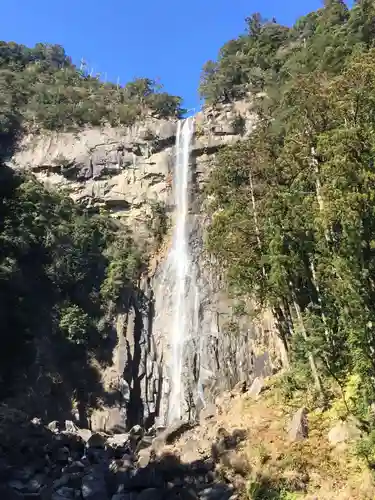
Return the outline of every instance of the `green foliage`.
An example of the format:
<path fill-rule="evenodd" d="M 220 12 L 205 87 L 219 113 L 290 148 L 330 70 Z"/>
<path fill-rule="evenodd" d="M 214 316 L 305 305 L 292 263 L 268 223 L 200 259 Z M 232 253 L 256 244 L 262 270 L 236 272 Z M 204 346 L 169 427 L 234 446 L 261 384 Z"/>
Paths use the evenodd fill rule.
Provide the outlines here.
<path fill-rule="evenodd" d="M 275 484 L 269 477 L 261 476 L 254 480 L 249 481 L 246 488 L 246 492 L 248 500 L 297 500 L 302 496 L 297 493 L 290 492 L 285 489 L 282 484 Z"/>
<path fill-rule="evenodd" d="M 163 242 L 163 238 L 166 234 L 168 230 L 168 217 L 166 209 L 165 203 L 156 201 L 151 204 L 151 213 L 149 217 L 147 225 L 149 230 L 152 231 L 153 236 L 159 244 Z"/>
<path fill-rule="evenodd" d="M 0 166 L 1 189 L 0 194 L 0 313 L 2 344 L 0 356 L 0 396 L 6 396 L 11 392 L 20 377 L 25 376 L 31 368 L 39 369 L 38 378 L 56 368 L 54 360 L 70 381 L 71 389 L 82 389 L 84 383 L 73 369 L 74 363 L 82 368 L 88 355 L 101 359 L 111 332 L 112 303 L 118 305 L 121 298 L 132 292 L 140 267 L 140 257 L 130 236 L 123 233 L 108 216 L 88 213 L 74 204 L 70 199 L 44 188 L 32 178 L 18 176 L 4 166 Z M 121 307 L 128 307 L 125 300 Z"/>
<path fill-rule="evenodd" d="M 368 433 L 370 434 L 358 441 L 356 449 L 357 455 L 366 461 L 370 468 L 373 469 L 375 466 L 375 431 Z"/>
<path fill-rule="evenodd" d="M 254 102 L 259 114 L 259 124 L 250 139 L 223 149 L 216 157 L 216 166 L 210 177 L 206 192 L 211 196 L 212 221 L 207 234 L 207 246 L 226 270 L 228 284 L 233 295 L 241 299 L 251 299 L 262 308 L 271 308 L 278 323 L 280 335 L 289 354 L 294 376 L 290 378 L 286 392 L 291 393 L 302 383 L 306 386 L 313 378 L 320 393 L 333 384 L 340 388 L 345 400 L 351 382 L 356 381 L 355 397 L 345 403 L 363 420 L 369 420 L 369 405 L 375 401 L 375 294 L 375 259 L 373 235 L 375 231 L 375 175 L 374 168 L 375 146 L 375 63 L 373 2 L 359 2 L 349 11 L 341 0 L 329 0 L 323 8 L 302 18 L 289 30 L 255 16 L 248 19 L 248 33 L 223 47 L 218 61 L 203 81 L 203 93 L 210 102 L 241 97 L 245 92 L 262 88 L 266 92 Z M 226 80 L 218 85 L 230 65 L 239 67 L 241 76 L 235 81 Z M 255 68 L 262 77 L 262 86 L 252 77 Z"/>
<path fill-rule="evenodd" d="M 246 19 L 247 31 L 237 38 L 227 43 L 221 48 L 217 62 L 209 60 L 203 68 L 200 89 L 201 94 L 210 104 L 242 98 L 249 92 L 255 93 L 265 89 L 269 90 L 270 85 L 277 86 L 284 85 L 292 78 L 315 71 L 325 71 L 331 74 L 339 73 L 350 55 L 364 49 L 372 47 L 375 39 L 375 26 L 373 21 L 375 12 L 374 4 L 370 0 L 358 1 L 350 11 L 342 0 L 332 0 L 324 2 L 324 7 L 301 18 L 290 28 L 278 24 L 275 20 L 269 21 L 256 14 Z"/>
<path fill-rule="evenodd" d="M 76 305 L 72 305 L 62 309 L 60 312 L 60 316 L 59 327 L 62 333 L 70 340 L 78 344 L 84 344 L 87 340 L 90 325 L 89 324 L 89 318 L 87 314 L 80 308 Z"/>
<path fill-rule="evenodd" d="M 152 80 L 145 78 L 140 78 L 121 87 L 113 84 L 100 82 L 100 75 L 90 76 L 84 66 L 79 70 L 74 66 L 62 47 L 57 45 L 37 44 L 32 48 L 12 43 L 0 42 L 0 138 L 2 146 L 0 154 L 6 155 L 11 153 L 10 149 L 20 132 L 24 130 L 36 132 L 41 129 L 56 130 L 74 129 L 89 125 L 97 126 L 109 123 L 111 125 L 131 125 L 137 119 L 147 115 L 162 117 L 180 117 L 184 112 L 181 108 L 181 98 L 162 92 L 162 87 Z"/>

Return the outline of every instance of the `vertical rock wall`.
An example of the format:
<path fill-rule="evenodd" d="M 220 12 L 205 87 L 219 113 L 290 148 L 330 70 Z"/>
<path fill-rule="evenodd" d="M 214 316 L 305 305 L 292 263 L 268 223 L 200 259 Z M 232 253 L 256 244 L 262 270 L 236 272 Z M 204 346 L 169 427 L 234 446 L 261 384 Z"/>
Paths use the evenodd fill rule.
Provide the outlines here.
<path fill-rule="evenodd" d="M 175 122 L 152 119 L 129 129 L 93 129 L 75 133 L 62 133 L 39 137 L 26 137 L 11 163 L 12 168 L 32 171 L 36 177 L 50 187 L 66 190 L 76 202 L 93 208 L 103 207 L 132 230 L 136 239 L 152 253 L 152 270 L 140 280 L 138 288 L 125 302 L 116 319 L 117 337 L 112 366 L 103 372 L 103 386 L 113 398 L 105 403 L 104 408 L 94 412 L 91 419 L 93 427 L 114 430 L 141 422 L 146 426 L 153 425 L 157 416 L 162 423 L 166 416 L 169 386 L 168 377 L 169 340 L 163 322 L 165 315 L 159 297 L 155 311 L 155 294 L 160 286 L 162 262 L 169 244 L 168 235 L 157 253 L 155 237 L 158 230 L 155 226 L 153 207 L 157 204 L 162 207 L 169 219 L 173 219 L 173 206 L 171 196 L 171 176 L 174 160 Z M 211 258 L 204 250 L 204 233 L 209 221 L 202 191 L 210 171 L 214 166 L 215 153 L 221 148 L 251 135 L 256 120 L 248 100 L 197 113 L 195 120 L 195 135 L 192 146 L 189 224 L 191 255 L 198 269 L 199 298 L 198 325 L 196 337 L 189 340 L 185 348 L 184 375 L 186 414 L 194 418 L 203 404 L 214 399 L 221 391 L 233 387 L 240 379 L 249 381 L 256 375 L 267 374 L 282 361 L 282 347 L 275 333 L 272 317 L 267 315 L 256 323 L 246 318 L 239 320 L 233 316 L 233 303 L 228 297 L 223 279 Z M 238 325 L 234 330 L 232 326 L 233 321 Z M 167 285 L 162 293 L 168 293 Z"/>

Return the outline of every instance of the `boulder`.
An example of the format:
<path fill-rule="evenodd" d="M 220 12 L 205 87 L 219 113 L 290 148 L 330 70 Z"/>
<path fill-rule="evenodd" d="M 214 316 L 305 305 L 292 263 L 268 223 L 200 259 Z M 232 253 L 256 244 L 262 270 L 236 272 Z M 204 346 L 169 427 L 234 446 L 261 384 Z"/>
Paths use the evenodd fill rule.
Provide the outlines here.
<path fill-rule="evenodd" d="M 308 413 L 306 408 L 301 407 L 295 414 L 289 426 L 288 430 L 289 440 L 295 441 L 302 440 L 308 438 Z"/>
<path fill-rule="evenodd" d="M 247 393 L 247 396 L 254 399 L 258 399 L 258 398 L 262 391 L 264 387 L 264 379 L 261 377 L 256 377 L 252 383 Z"/>
<path fill-rule="evenodd" d="M 88 429 L 84 429 L 78 428 L 75 432 L 83 441 L 83 442 L 87 443 L 91 437 L 93 433 Z"/>
<path fill-rule="evenodd" d="M 331 445 L 335 446 L 343 444 L 356 439 L 360 438 L 361 432 L 357 424 L 354 420 L 339 421 L 328 433 L 328 439 Z"/>
<path fill-rule="evenodd" d="M 52 495 L 51 500 L 74 500 L 76 497 L 77 499 L 76 492 L 73 488 L 66 487 L 68 486 L 63 486 L 55 491 Z"/>
<path fill-rule="evenodd" d="M 138 467 L 142 468 L 147 466 L 150 462 L 152 454 L 150 449 L 143 449 L 138 452 L 138 459 L 137 463 Z"/>
<path fill-rule="evenodd" d="M 66 432 L 72 433 L 76 433 L 79 429 L 78 428 L 73 422 L 74 421 L 69 420 L 65 420 L 65 428 Z"/>
<path fill-rule="evenodd" d="M 184 463 L 188 464 L 197 461 L 201 459 L 201 455 L 199 451 L 200 447 L 200 444 L 198 440 L 194 439 L 190 439 L 182 446 L 180 456 L 181 462 Z"/>
<path fill-rule="evenodd" d="M 210 420 L 216 416 L 216 410 L 217 412 L 216 405 L 212 403 L 208 403 L 201 411 L 199 415 L 199 418 L 200 422 L 203 422 L 207 420 Z"/>
<path fill-rule="evenodd" d="M 60 431 L 61 429 L 60 423 L 56 420 L 51 422 L 47 425 L 47 427 L 50 431 L 55 433 Z"/>
<path fill-rule="evenodd" d="M 86 443 L 87 448 L 97 448 L 104 449 L 106 444 L 106 437 L 99 433 L 93 433 L 89 438 Z"/>
<path fill-rule="evenodd" d="M 163 431 L 155 438 L 154 438 L 152 443 L 152 447 L 155 451 L 159 451 L 166 444 L 171 444 L 183 434 L 183 433 L 192 428 L 192 425 L 189 421 L 179 420 L 169 426 Z"/>
<path fill-rule="evenodd" d="M 82 478 L 82 488 L 81 486 L 82 497 L 86 500 L 108 500 L 108 495 L 106 489 L 105 479 L 102 471 L 99 467 L 95 467 L 87 474 Z"/>
<path fill-rule="evenodd" d="M 68 447 L 65 446 L 57 449 L 56 457 L 56 461 L 63 464 L 68 462 L 70 455 L 70 451 Z"/>
<path fill-rule="evenodd" d="M 144 490 L 137 496 L 137 500 L 163 500 L 165 497 L 165 491 L 162 489 L 153 488 L 149 488 Z"/>
<path fill-rule="evenodd" d="M 121 434 L 116 434 L 106 439 L 106 445 L 111 448 L 125 448 L 127 445 L 129 441 L 129 435 L 128 433 L 125 433 Z"/>
<path fill-rule="evenodd" d="M 220 458 L 222 464 L 226 467 L 233 470 L 235 473 L 245 477 L 247 476 L 250 470 L 249 462 L 244 454 L 240 453 L 235 450 L 229 450 L 223 454 Z"/>
<path fill-rule="evenodd" d="M 91 428 L 93 432 L 105 432 L 110 434 L 123 433 L 125 430 L 125 417 L 124 412 L 121 408 L 117 407 L 111 408 L 96 410 L 92 413 L 91 420 Z"/>
<path fill-rule="evenodd" d="M 144 433 L 144 432 L 143 428 L 139 425 L 135 425 L 130 429 L 129 434 L 130 437 L 133 438 L 139 439 L 143 437 Z"/>

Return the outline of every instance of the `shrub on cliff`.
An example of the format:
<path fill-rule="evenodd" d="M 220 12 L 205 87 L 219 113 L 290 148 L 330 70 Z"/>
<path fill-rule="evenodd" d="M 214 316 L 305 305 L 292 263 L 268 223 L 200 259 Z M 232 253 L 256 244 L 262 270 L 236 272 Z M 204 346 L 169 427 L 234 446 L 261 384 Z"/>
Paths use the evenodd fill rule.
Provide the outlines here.
<path fill-rule="evenodd" d="M 28 383 L 23 378 L 32 372 L 39 381 L 48 377 L 50 390 L 58 388 L 63 383 L 67 383 L 72 393 L 84 386 L 84 374 L 91 356 L 101 361 L 110 337 L 111 317 L 110 301 L 114 302 L 133 289 L 140 263 L 140 259 L 130 235 L 122 239 L 120 230 L 106 215 L 88 214 L 69 199 L 55 192 L 48 191 L 33 179 L 16 175 L 3 165 L 0 169 L 1 175 L 0 209 L 1 213 L 0 238 L 0 311 L 1 333 L 0 374 L 0 398 L 11 394 L 15 386 L 27 392 L 32 387 L 36 394 L 39 386 L 32 374 Z M 107 281 L 121 261 L 121 274 L 117 275 L 116 288 L 109 286 Z M 117 251 L 121 245 L 121 256 Z"/>
<path fill-rule="evenodd" d="M 74 66 L 62 47 L 57 45 L 37 44 L 32 48 L 12 43 L 0 42 L 0 139 L 11 144 L 15 134 L 21 127 L 35 132 L 41 129 L 56 130 L 65 130 L 89 125 L 96 126 L 108 123 L 112 125 L 131 125 L 136 120 L 148 114 L 164 117 L 180 117 L 184 111 L 181 107 L 181 98 L 162 92 L 162 87 L 152 80 L 145 78 L 139 78 L 123 87 L 100 81 L 99 76 L 91 77 L 82 64 L 81 70 Z"/>

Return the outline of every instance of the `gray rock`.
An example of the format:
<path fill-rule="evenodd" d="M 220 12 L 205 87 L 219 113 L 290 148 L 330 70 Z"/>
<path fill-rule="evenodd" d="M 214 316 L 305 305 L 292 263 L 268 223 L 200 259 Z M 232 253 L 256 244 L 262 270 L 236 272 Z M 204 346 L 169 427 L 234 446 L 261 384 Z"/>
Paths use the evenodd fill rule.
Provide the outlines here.
<path fill-rule="evenodd" d="M 290 440 L 295 441 L 302 440 L 308 438 L 308 413 L 306 408 L 300 408 L 295 414 L 289 426 L 288 433 Z"/>
<path fill-rule="evenodd" d="M 220 458 L 222 464 L 226 467 L 233 470 L 235 473 L 245 477 L 247 476 L 250 470 L 249 463 L 245 455 L 235 450 L 227 450 Z"/>
<path fill-rule="evenodd" d="M 216 415 L 216 405 L 213 403 L 208 403 L 201 411 L 199 416 L 200 420 L 200 422 L 204 422 L 205 420 L 209 420 L 215 417 Z"/>
<path fill-rule="evenodd" d="M 140 425 L 136 425 L 132 427 L 129 432 L 129 436 L 132 437 L 139 438 L 139 439 L 143 437 L 144 433 L 144 431 Z"/>
<path fill-rule="evenodd" d="M 55 432 L 55 433 L 60 431 L 61 430 L 61 426 L 59 422 L 57 421 L 51 421 L 47 426 L 50 431 Z"/>
<path fill-rule="evenodd" d="M 199 496 L 200 500 L 229 500 L 233 492 L 233 488 L 229 485 L 223 484 L 215 484 L 208 487 L 199 492 Z"/>
<path fill-rule="evenodd" d="M 179 420 L 169 426 L 163 431 L 154 439 L 152 444 L 152 448 L 156 451 L 160 450 L 160 448 L 166 444 L 171 444 L 183 434 L 183 433 L 192 428 L 192 425 L 189 421 Z"/>
<path fill-rule="evenodd" d="M 92 413 L 91 418 L 91 428 L 93 432 L 105 432 L 110 434 L 115 433 L 121 433 L 125 431 L 125 417 L 124 410 L 119 407 L 114 407 L 112 408 L 107 408 L 96 410 Z"/>
<path fill-rule="evenodd" d="M 14 168 L 32 170 L 37 178 L 49 187 L 66 189 L 73 200 L 91 208 L 108 207 L 112 216 L 134 231 L 137 242 L 148 249 L 155 243 L 155 227 L 150 223 L 154 201 L 164 204 L 169 222 L 174 206 L 170 178 L 175 154 L 173 143 L 177 125 L 176 120 L 162 120 L 148 117 L 131 127 L 95 127 L 73 132 L 42 133 L 37 136 L 25 135 L 10 164 Z M 234 336 L 228 331 L 227 324 L 233 317 L 234 301 L 228 298 L 223 285 L 223 277 L 213 269 L 214 261 L 204 251 L 203 234 L 209 222 L 204 197 L 200 196 L 212 168 L 215 151 L 241 138 L 237 136 L 216 134 L 232 133 L 233 119 L 240 113 L 246 120 L 246 133 L 250 132 L 256 122 L 248 99 L 243 101 L 219 106 L 215 109 L 206 108 L 196 116 L 196 132 L 192 147 L 194 170 L 191 176 L 194 180 L 189 187 L 189 241 L 192 262 L 198 271 L 197 282 L 201 305 L 197 330 L 206 332 L 204 336 L 191 337 L 186 345 L 183 372 L 183 384 L 185 388 L 197 387 L 191 374 L 200 380 L 205 401 L 210 402 L 225 389 L 244 379 L 248 382 L 256 375 L 267 375 L 274 358 L 279 358 L 280 342 L 274 330 L 272 318 L 265 314 L 256 325 L 245 315 L 239 322 L 240 335 Z M 132 389 L 121 390 L 120 386 L 125 367 L 131 366 L 135 347 L 140 346 L 138 374 L 141 384 L 141 395 L 144 422 L 148 422 L 160 402 L 160 419 L 163 426 L 166 421 L 168 385 L 164 361 L 170 358 L 169 345 L 166 338 L 168 315 L 165 304 L 171 289 L 168 279 L 163 280 L 165 256 L 162 251 L 153 261 L 148 278 L 153 277 L 144 289 L 152 288 L 155 293 L 155 315 L 153 299 L 147 304 L 151 292 L 145 292 L 146 301 L 135 296 L 128 302 L 132 304 L 128 315 L 118 314 L 116 325 L 118 344 L 115 349 L 113 363 L 104 372 L 103 379 L 106 383 L 108 373 L 118 386 L 107 390 L 112 394 L 116 391 L 121 399 L 117 408 L 95 410 L 91 420 L 92 430 L 110 433 L 126 432 L 127 413 L 125 411 Z M 260 339 L 265 353 L 258 356 L 252 355 L 252 348 Z M 183 404 L 182 414 L 190 413 L 193 419 L 197 416 L 187 404 Z M 195 388 L 191 397 L 196 402 L 201 395 Z M 186 301 L 189 307 L 194 307 L 191 301 Z"/>
<path fill-rule="evenodd" d="M 126 493 L 117 493 L 114 495 L 113 496 L 111 500 L 138 500 L 138 493 L 134 492 L 130 492 Z"/>
<path fill-rule="evenodd" d="M 93 433 L 88 439 L 85 445 L 89 448 L 97 448 L 104 449 L 107 441 L 106 442 L 106 437 L 105 437 L 101 434 L 97 433 Z"/>
<path fill-rule="evenodd" d="M 78 428 L 75 432 L 85 443 L 87 443 L 93 434 L 91 430 Z"/>
<path fill-rule="evenodd" d="M 65 420 L 65 430 L 70 433 L 77 433 L 79 429 L 78 428 L 73 422 L 74 421 L 69 420 Z"/>
<path fill-rule="evenodd" d="M 140 468 L 135 470 L 133 475 L 126 486 L 126 488 L 130 490 L 135 489 L 160 488 L 164 488 L 165 482 L 160 472 L 153 468 L 149 467 L 144 468 Z"/>
<path fill-rule="evenodd" d="M 357 424 L 354 420 L 339 421 L 328 433 L 328 439 L 330 443 L 334 446 L 340 445 L 349 441 L 359 439 L 361 436 L 361 432 Z"/>
<path fill-rule="evenodd" d="M 137 500 L 163 500 L 163 499 L 165 495 L 165 490 L 163 490 L 155 488 L 148 488 L 150 489 L 146 489 L 139 493 L 138 497 L 137 495 Z"/>
<path fill-rule="evenodd" d="M 260 377 L 256 377 L 251 385 L 251 386 L 247 394 L 250 398 L 257 399 L 261 393 L 263 389 L 264 385 L 264 379 Z"/>
<path fill-rule="evenodd" d="M 56 490 L 52 495 L 51 500 L 73 500 L 76 498 L 75 491 L 73 488 L 69 488 L 69 487 L 64 486 Z"/>
<path fill-rule="evenodd" d="M 138 452 L 138 458 L 137 465 L 142 468 L 147 466 L 149 463 L 151 459 L 151 450 L 149 449 L 143 449 Z"/>
<path fill-rule="evenodd" d="M 40 418 L 36 417 L 34 417 L 31 421 L 32 424 L 38 426 L 40 426 L 42 424 L 42 420 Z"/>
<path fill-rule="evenodd" d="M 93 468 L 91 472 L 85 475 L 82 479 L 82 487 L 81 489 L 83 498 L 86 500 L 106 500 L 109 498 L 106 490 L 106 486 L 103 472 L 98 468 Z"/>
<path fill-rule="evenodd" d="M 112 448 L 122 448 L 126 446 L 129 440 L 129 436 L 128 432 L 123 434 L 116 434 L 110 437 L 106 440 L 106 445 Z"/>
<path fill-rule="evenodd" d="M 69 459 L 70 455 L 70 450 L 65 445 L 64 447 L 58 448 L 56 458 L 57 462 L 62 463 L 67 463 Z"/>
<path fill-rule="evenodd" d="M 137 444 L 136 452 L 137 450 L 137 452 L 143 449 L 145 449 L 151 447 L 154 438 L 151 434 L 150 436 L 143 436 L 143 437 Z"/>

